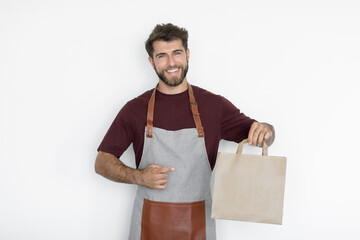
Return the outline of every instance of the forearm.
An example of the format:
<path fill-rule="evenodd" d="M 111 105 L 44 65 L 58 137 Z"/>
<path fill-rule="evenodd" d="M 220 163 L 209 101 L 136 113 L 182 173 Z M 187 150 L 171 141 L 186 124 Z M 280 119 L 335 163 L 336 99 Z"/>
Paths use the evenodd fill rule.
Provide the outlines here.
<path fill-rule="evenodd" d="M 127 166 L 122 162 L 115 156 L 111 154 L 100 151 L 97 156 L 95 164 L 95 172 L 110 180 L 117 182 L 135 184 L 139 184 L 141 179 L 141 174 L 140 170 L 134 169 Z"/>

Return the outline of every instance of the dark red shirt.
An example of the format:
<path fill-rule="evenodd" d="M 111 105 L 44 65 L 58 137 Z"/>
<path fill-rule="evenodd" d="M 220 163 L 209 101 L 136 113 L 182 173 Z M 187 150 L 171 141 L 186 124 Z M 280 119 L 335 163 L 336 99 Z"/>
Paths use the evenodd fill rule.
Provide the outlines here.
<path fill-rule="evenodd" d="M 222 139 L 236 142 L 238 143 L 247 137 L 251 124 L 255 121 L 245 115 L 229 101 L 220 95 L 216 95 L 201 88 L 193 86 L 194 95 L 198 106 L 202 123 L 204 128 L 206 148 L 210 165 L 213 169 L 215 165 L 219 142 Z M 153 91 L 153 89 L 146 92 L 125 104 L 116 117 L 97 150 L 113 154 L 119 158 L 132 142 L 133 144 L 137 167 L 139 166 L 143 150 L 147 113 L 148 102 Z M 154 127 L 160 128 L 173 131 L 188 128 L 195 128 L 195 123 L 191 112 L 188 91 L 173 95 L 169 95 L 156 91 L 154 115 Z"/>

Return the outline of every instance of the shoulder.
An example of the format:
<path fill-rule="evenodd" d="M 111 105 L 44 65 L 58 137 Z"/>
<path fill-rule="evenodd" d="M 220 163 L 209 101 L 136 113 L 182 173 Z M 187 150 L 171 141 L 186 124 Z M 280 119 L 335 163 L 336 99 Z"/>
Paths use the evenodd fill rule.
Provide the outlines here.
<path fill-rule="evenodd" d="M 140 114 L 144 112 L 144 109 L 147 109 L 148 102 L 150 98 L 153 91 L 153 89 L 151 89 L 134 98 L 127 102 L 123 107 L 121 111 L 125 111 L 131 118 L 131 115 L 136 115 Z"/>
<path fill-rule="evenodd" d="M 224 98 L 220 95 L 214 93 L 200 87 L 196 86 L 192 86 L 194 91 L 195 98 L 199 108 L 200 113 L 205 117 L 211 119 L 214 123 L 216 119 L 221 119 L 222 117 L 224 105 Z"/>
<path fill-rule="evenodd" d="M 219 111 L 225 104 L 225 106 L 232 105 L 232 103 L 224 97 L 220 95 L 209 91 L 200 87 L 192 85 L 194 92 L 195 97 L 198 103 L 200 104 L 204 104 L 211 107 L 212 108 L 217 108 Z"/>
<path fill-rule="evenodd" d="M 150 98 L 153 91 L 153 89 L 151 89 L 134 98 L 126 103 L 125 106 L 129 108 L 136 107 L 144 105 L 148 105 L 147 104 Z"/>
<path fill-rule="evenodd" d="M 146 113 L 147 105 L 152 93 L 153 89 L 147 91 L 136 97 L 128 101 L 120 110 L 117 116 L 117 119 L 121 119 L 126 122 L 133 123 L 134 119 L 141 117 Z"/>
<path fill-rule="evenodd" d="M 193 85 L 191 85 L 194 91 L 194 95 L 195 95 L 197 101 L 206 101 L 204 102 L 213 101 L 220 101 L 222 100 L 222 96 L 219 95 L 211 92 L 203 88 Z"/>
<path fill-rule="evenodd" d="M 199 108 L 201 108 L 206 111 L 210 110 L 219 114 L 224 115 L 238 114 L 240 111 L 233 103 L 223 96 L 216 94 L 197 86 L 193 86 L 195 98 L 199 105 Z"/>

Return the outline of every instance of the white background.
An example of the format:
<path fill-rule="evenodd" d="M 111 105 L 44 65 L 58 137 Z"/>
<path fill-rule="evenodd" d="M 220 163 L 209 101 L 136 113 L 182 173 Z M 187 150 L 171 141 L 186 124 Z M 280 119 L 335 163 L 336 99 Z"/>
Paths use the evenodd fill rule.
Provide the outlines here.
<path fill-rule="evenodd" d="M 359 88 L 357 82 L 360 78 L 360 4 L 358 0 L 246 1 L 148 1 L 92 0 L 38 1 L 0 0 L 0 239 L 8 240 L 15 239 L 92 239 L 127 239 L 133 198 L 136 187 L 109 181 L 94 173 L 96 150 L 116 114 L 127 101 L 156 85 L 157 78 L 147 60 L 144 44 L 155 24 L 171 22 L 189 30 L 190 65 L 188 79 L 190 83 L 226 97 L 246 114 L 258 120 L 272 123 L 276 129 L 276 141 L 270 149 L 270 155 L 282 155 L 288 158 L 283 226 L 219 220 L 217 224 L 217 235 L 219 240 L 246 239 L 295 239 L 360 239 L 359 148 Z M 134 167 L 134 157 L 131 146 L 121 160 Z M 234 152 L 237 144 L 222 142 L 219 150 Z M 248 147 L 248 151 L 257 153 L 261 150 Z"/>

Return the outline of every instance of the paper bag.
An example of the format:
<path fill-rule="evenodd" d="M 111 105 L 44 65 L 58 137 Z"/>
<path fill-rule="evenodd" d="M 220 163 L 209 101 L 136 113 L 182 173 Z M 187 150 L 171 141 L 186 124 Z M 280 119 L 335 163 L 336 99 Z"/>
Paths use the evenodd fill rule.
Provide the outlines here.
<path fill-rule="evenodd" d="M 242 154 L 242 149 L 247 140 L 243 140 L 238 146 L 237 153 L 225 153 L 219 152 L 217 158 L 213 197 L 211 218 L 275 224 L 282 224 L 284 193 L 285 181 L 286 161 L 285 157 L 268 156 L 268 146 L 264 143 L 262 156 L 256 155 Z"/>

